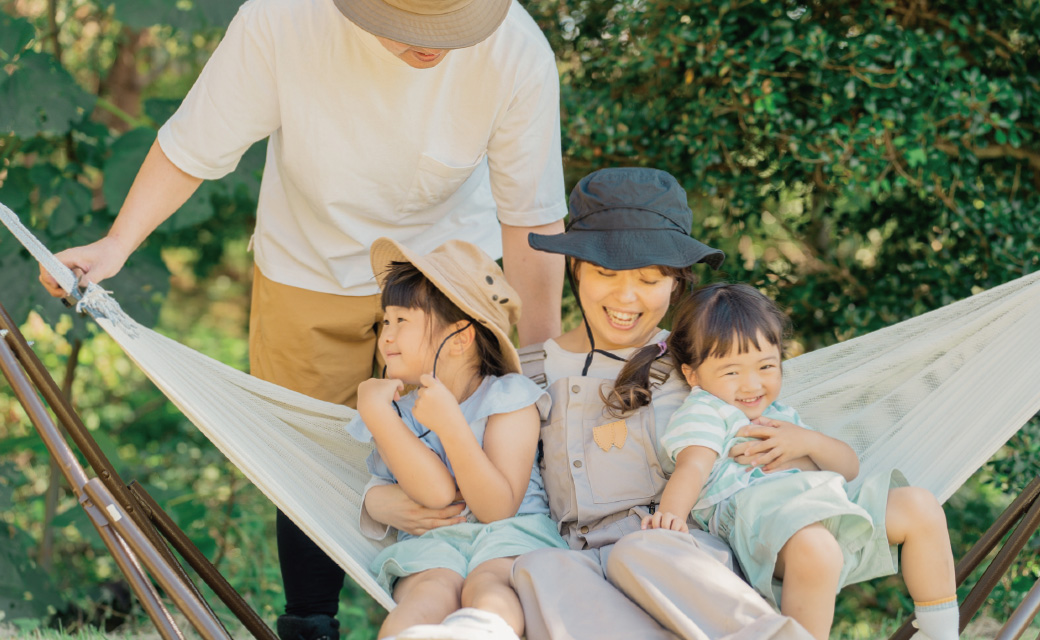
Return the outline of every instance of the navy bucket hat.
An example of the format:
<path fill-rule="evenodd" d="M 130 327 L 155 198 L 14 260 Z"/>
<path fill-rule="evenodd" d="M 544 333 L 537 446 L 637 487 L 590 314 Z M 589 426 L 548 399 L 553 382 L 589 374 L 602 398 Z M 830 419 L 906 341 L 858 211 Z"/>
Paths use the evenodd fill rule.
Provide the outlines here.
<path fill-rule="evenodd" d="M 686 267 L 702 261 L 717 270 L 724 260 L 724 253 L 706 245 L 691 237 L 692 215 L 685 192 L 672 175 L 655 168 L 602 168 L 583 178 L 571 192 L 569 205 L 571 218 L 565 233 L 552 235 L 529 234 L 529 245 L 536 250 L 567 255 L 613 270 L 625 270 L 656 266 Z"/>

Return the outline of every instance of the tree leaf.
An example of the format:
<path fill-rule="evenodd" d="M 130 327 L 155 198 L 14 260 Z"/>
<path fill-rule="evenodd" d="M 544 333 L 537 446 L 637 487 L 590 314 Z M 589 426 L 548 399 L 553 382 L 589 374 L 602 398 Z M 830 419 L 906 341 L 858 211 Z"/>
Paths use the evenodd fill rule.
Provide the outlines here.
<path fill-rule="evenodd" d="M 127 132 L 118 138 L 110 147 L 110 154 L 103 165 L 104 181 L 102 188 L 102 193 L 109 209 L 114 212 L 119 211 L 134 179 L 156 137 L 156 130 L 142 127 Z"/>
<path fill-rule="evenodd" d="M 55 193 L 60 199 L 59 204 L 52 213 L 48 225 L 48 232 L 52 235 L 63 235 L 73 230 L 79 223 L 81 216 L 90 212 L 92 196 L 91 190 L 74 180 L 63 179 Z"/>
<path fill-rule="evenodd" d="M 14 70 L 12 74 L 0 80 L 0 132 L 10 132 L 21 138 L 30 138 L 38 134 L 63 135 L 69 131 L 74 123 L 83 119 L 84 115 L 93 109 L 95 97 L 81 89 L 69 73 L 57 63 L 51 55 L 26 51 L 14 64 Z"/>
<path fill-rule="evenodd" d="M 35 36 L 35 29 L 31 22 L 23 18 L 19 18 L 0 12 L 0 59 L 10 60 L 22 52 Z"/>

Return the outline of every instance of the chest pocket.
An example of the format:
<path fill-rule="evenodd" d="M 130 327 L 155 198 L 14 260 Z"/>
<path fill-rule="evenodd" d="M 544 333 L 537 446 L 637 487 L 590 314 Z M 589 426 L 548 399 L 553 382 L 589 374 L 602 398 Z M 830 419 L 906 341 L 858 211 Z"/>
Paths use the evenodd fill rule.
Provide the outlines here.
<path fill-rule="evenodd" d="M 455 193 L 470 177 L 476 169 L 485 160 L 485 155 L 481 155 L 475 162 L 462 166 L 454 166 L 446 164 L 426 154 L 421 154 L 414 178 L 404 199 L 397 209 L 398 219 L 403 220 L 414 217 L 418 214 L 445 201 Z"/>
<path fill-rule="evenodd" d="M 658 496 L 664 485 L 665 479 L 658 466 L 654 446 L 653 411 L 645 407 L 624 419 L 605 417 L 586 418 L 583 425 L 583 444 L 589 482 L 593 500 L 598 504 L 608 504 L 634 501 L 640 504 L 647 504 Z"/>

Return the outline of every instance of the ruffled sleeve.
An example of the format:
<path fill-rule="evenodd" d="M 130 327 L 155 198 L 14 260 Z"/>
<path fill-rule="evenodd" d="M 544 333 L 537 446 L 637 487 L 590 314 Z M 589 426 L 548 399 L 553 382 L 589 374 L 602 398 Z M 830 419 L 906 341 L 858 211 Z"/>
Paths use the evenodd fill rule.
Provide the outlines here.
<path fill-rule="evenodd" d="M 474 395 L 465 403 L 464 414 L 470 423 L 487 418 L 492 415 L 510 413 L 531 405 L 536 405 L 541 419 L 546 419 L 551 403 L 548 393 L 528 378 L 520 374 L 513 373 L 500 377 L 488 377 Z"/>
<path fill-rule="evenodd" d="M 367 443 L 372 442 L 373 436 L 361 418 L 360 413 L 356 413 L 354 416 L 344 427 L 347 433 L 356 440 L 363 443 Z"/>

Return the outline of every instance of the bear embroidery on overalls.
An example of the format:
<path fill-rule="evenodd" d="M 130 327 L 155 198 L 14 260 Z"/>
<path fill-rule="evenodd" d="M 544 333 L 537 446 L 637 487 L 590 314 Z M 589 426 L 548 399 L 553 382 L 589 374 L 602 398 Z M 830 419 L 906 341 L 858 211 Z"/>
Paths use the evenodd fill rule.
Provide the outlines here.
<path fill-rule="evenodd" d="M 593 430 L 594 441 L 604 452 L 608 452 L 613 445 L 622 450 L 627 437 L 627 426 L 625 420 L 619 420 L 614 422 L 596 427 Z"/>

